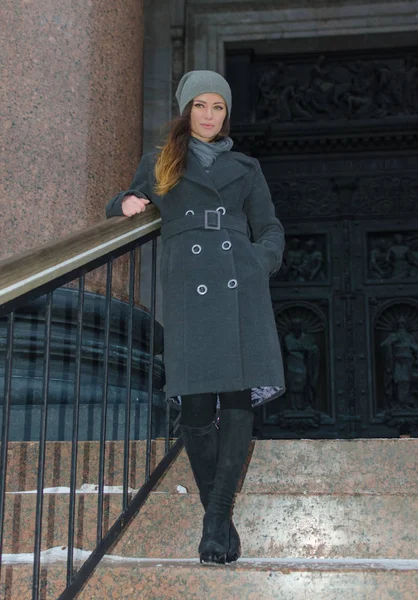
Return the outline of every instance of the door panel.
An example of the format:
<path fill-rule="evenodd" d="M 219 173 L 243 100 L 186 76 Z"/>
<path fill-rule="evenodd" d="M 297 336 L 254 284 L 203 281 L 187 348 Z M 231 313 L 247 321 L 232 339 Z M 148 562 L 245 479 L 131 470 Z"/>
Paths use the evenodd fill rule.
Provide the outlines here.
<path fill-rule="evenodd" d="M 416 48 L 388 48 L 334 52 L 263 55 L 241 49 L 226 55 L 227 77 L 240 106 L 231 121 L 235 148 L 259 159 L 270 188 L 277 214 L 285 226 L 286 242 L 283 269 L 271 281 L 271 294 L 286 367 L 287 391 L 284 397 L 263 407 L 257 415 L 257 432 L 260 437 L 296 438 L 387 437 L 418 434 L 418 92 L 418 53 Z"/>

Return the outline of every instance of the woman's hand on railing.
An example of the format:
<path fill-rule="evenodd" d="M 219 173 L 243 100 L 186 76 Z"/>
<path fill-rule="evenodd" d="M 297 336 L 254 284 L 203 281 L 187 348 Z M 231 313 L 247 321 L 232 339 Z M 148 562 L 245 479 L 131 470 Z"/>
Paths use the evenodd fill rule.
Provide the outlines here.
<path fill-rule="evenodd" d="M 139 198 L 134 195 L 127 195 L 123 200 L 121 205 L 124 216 L 130 217 L 141 212 L 145 211 L 146 207 L 150 202 L 147 198 Z"/>

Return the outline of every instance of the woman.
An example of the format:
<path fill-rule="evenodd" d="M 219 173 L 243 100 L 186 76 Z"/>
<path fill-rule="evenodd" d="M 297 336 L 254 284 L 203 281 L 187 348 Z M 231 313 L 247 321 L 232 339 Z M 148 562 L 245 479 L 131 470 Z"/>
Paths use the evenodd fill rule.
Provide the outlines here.
<path fill-rule="evenodd" d="M 176 93 L 181 116 L 173 122 L 166 143 L 158 154 L 146 154 L 142 159 L 129 190 L 119 193 L 107 206 L 107 216 L 131 216 L 144 210 L 150 201 L 158 207 L 162 221 L 161 284 L 162 282 L 167 396 L 181 402 L 181 433 L 205 510 L 202 539 L 199 546 L 200 560 L 206 563 L 222 563 L 236 561 L 241 554 L 240 539 L 231 519 L 233 500 L 252 436 L 253 407 L 284 392 L 283 368 L 269 291 L 269 275 L 278 270 L 281 264 L 284 241 L 283 229 L 275 214 L 269 190 L 257 160 L 231 150 L 233 143 L 229 136 L 231 105 L 231 90 L 225 79 L 213 71 L 194 71 L 183 75 Z M 218 399 L 220 404 L 219 428 L 214 422 Z"/>

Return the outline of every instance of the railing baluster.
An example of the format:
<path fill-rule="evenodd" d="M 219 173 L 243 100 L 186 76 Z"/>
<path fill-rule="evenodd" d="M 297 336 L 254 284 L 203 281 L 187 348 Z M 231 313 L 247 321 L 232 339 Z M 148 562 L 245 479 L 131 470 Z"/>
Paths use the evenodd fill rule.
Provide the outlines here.
<path fill-rule="evenodd" d="M 176 433 L 179 427 L 181 417 L 181 413 L 180 411 L 178 415 L 175 419 L 173 423 L 172 434 L 174 438 L 176 435 Z"/>
<path fill-rule="evenodd" d="M 170 448 L 170 406 L 168 402 L 166 404 L 165 425 L 165 454 L 167 454 Z"/>
<path fill-rule="evenodd" d="M 93 260 L 54 278 L 39 286 L 34 285 L 27 293 L 8 297 L 8 304 L 0 304 L 0 314 L 8 319 L 6 348 L 3 415 L 0 457 L 0 567 L 4 536 L 4 524 L 9 515 L 5 513 L 8 450 L 12 394 L 12 373 L 15 369 L 13 353 L 16 334 L 16 310 L 26 305 L 30 300 L 45 297 L 45 328 L 39 444 L 36 505 L 32 586 L 32 600 L 38 600 L 44 592 L 41 582 L 42 572 L 41 554 L 43 537 L 44 497 L 49 407 L 48 406 L 51 384 L 53 330 L 52 317 L 54 290 L 79 277 L 76 339 L 72 441 L 68 519 L 68 552 L 66 570 L 66 588 L 61 597 L 74 598 L 74 590 L 81 588 L 102 556 L 114 543 L 143 504 L 147 496 L 181 449 L 181 439 L 171 449 L 170 408 L 167 404 L 165 416 L 165 456 L 158 466 L 152 470 L 153 434 L 153 402 L 155 363 L 157 248 L 157 221 L 150 222 L 151 231 L 147 231 L 148 225 L 137 227 L 137 242 L 131 236 L 127 245 L 120 243 L 112 253 L 95 255 Z M 83 342 L 84 338 L 86 293 L 84 274 L 106 264 L 107 268 L 102 377 L 103 392 L 99 446 L 97 527 L 97 544 L 91 556 L 80 570 L 74 567 L 78 459 L 82 374 Z M 113 262 L 115 258 L 124 255 L 130 257 L 129 299 L 127 317 L 126 395 L 124 432 L 123 505 L 120 515 L 104 534 L 104 493 L 109 390 L 111 338 L 112 280 Z M 137 256 L 138 248 L 152 236 L 152 256 L 149 345 L 148 402 L 148 412 L 146 422 L 146 448 L 145 483 L 131 501 L 129 493 L 131 448 L 131 433 L 133 342 L 135 307 L 135 299 L 140 297 L 136 286 L 140 284 L 136 271 L 138 264 Z"/>
<path fill-rule="evenodd" d="M 14 321 L 15 313 L 11 312 L 8 319 L 6 350 L 5 372 L 4 387 L 3 416 L 1 444 L 0 475 L 0 574 L 1 572 L 1 563 L 3 551 L 3 538 L 4 522 L 5 500 L 8 444 L 9 437 L 10 413 L 12 390 L 12 373 L 13 351 L 14 327 Z"/>
<path fill-rule="evenodd" d="M 127 527 L 143 506 L 150 494 L 167 471 L 179 454 L 183 447 L 183 443 L 180 437 L 174 444 L 167 455 L 163 458 L 153 471 L 148 482 L 143 485 L 133 498 L 126 511 L 122 512 L 109 529 L 101 541 L 76 573 L 70 586 L 65 589 L 57 600 L 74 600 L 85 585 L 89 578 L 100 561 L 106 553 L 110 551 Z"/>
<path fill-rule="evenodd" d="M 85 277 L 81 276 L 79 279 L 79 290 L 77 314 L 76 355 L 74 392 L 73 415 L 72 442 L 71 467 L 69 508 L 68 535 L 67 576 L 67 586 L 71 583 L 73 576 L 74 534 L 76 492 L 77 470 L 78 445 L 79 423 L 80 394 L 81 374 L 81 364 L 82 342 L 83 323 L 84 301 Z"/>
<path fill-rule="evenodd" d="M 52 292 L 46 293 L 45 318 L 45 335 L 44 350 L 43 383 L 42 398 L 43 400 L 40 427 L 40 435 L 38 461 L 37 494 L 35 521 L 34 567 L 33 572 L 32 600 L 38 600 L 39 596 L 40 556 L 42 537 L 43 488 L 44 487 L 45 455 L 48 409 L 48 398 L 50 363 L 51 329 L 52 299 Z"/>
<path fill-rule="evenodd" d="M 123 488 L 123 510 L 126 510 L 128 503 L 129 467 L 130 447 L 130 422 L 131 408 L 132 356 L 133 334 L 133 316 L 134 302 L 135 280 L 135 267 L 136 249 L 130 251 L 129 298 L 128 327 L 127 362 L 126 363 L 126 390 L 125 413 L 124 453 Z"/>
<path fill-rule="evenodd" d="M 98 479 L 98 500 L 97 523 L 97 545 L 102 540 L 103 520 L 104 473 L 105 467 L 105 455 L 106 433 L 107 418 L 108 396 L 109 355 L 110 322 L 111 312 L 112 276 L 113 259 L 110 259 L 107 265 L 106 296 L 105 313 L 105 329 L 104 346 L 103 369 L 103 396 L 101 421 L 100 444 L 99 472 Z"/>
<path fill-rule="evenodd" d="M 154 373 L 154 359 L 155 337 L 155 320 L 156 298 L 156 269 L 157 247 L 157 239 L 152 239 L 152 259 L 151 282 L 150 318 L 150 340 L 149 347 L 150 363 L 148 377 L 148 411 L 147 434 L 146 457 L 146 471 L 145 476 L 147 482 L 149 478 L 151 470 L 152 432 L 153 393 Z"/>

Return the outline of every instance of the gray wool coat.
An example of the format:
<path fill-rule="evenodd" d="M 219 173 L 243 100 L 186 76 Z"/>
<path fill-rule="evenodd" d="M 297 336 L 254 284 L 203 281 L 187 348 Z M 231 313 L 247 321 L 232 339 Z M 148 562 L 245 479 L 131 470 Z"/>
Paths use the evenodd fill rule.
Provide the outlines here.
<path fill-rule="evenodd" d="M 177 185 L 162 198 L 154 192 L 154 169 L 156 157 L 152 152 L 143 156 L 130 187 L 113 198 L 106 207 L 106 217 L 122 216 L 121 202 L 126 195 L 146 196 L 159 209 L 162 221 L 161 285 L 163 294 L 164 348 L 167 398 L 179 398 L 186 394 L 233 391 L 251 388 L 254 406 L 281 395 L 285 391 L 281 353 L 269 290 L 269 276 L 280 268 L 284 246 L 283 226 L 276 217 L 270 193 L 258 161 L 243 154 L 231 151 L 221 153 L 207 173 L 193 152 L 189 151 L 186 171 Z"/>

